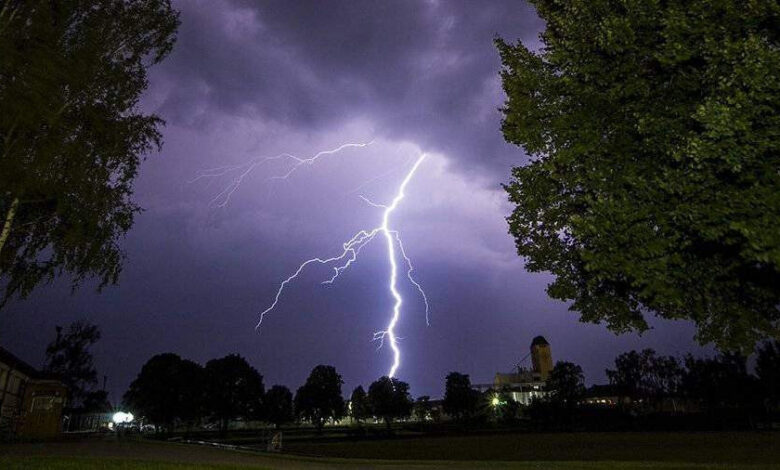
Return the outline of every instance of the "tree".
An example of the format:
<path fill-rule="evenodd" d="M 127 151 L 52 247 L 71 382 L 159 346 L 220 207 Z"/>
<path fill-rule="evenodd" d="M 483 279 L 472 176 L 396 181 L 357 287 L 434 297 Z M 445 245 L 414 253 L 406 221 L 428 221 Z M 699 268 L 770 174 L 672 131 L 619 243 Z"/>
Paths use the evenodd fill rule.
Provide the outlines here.
<path fill-rule="evenodd" d="M 605 370 L 611 384 L 617 387 L 621 395 L 636 400 L 645 399 L 660 404 L 664 398 L 676 395 L 679 391 L 683 371 L 678 360 L 671 356 L 660 356 L 652 349 L 645 349 L 640 352 L 634 351 L 623 353 L 615 359 L 615 369 Z"/>
<path fill-rule="evenodd" d="M 205 386 L 204 370 L 200 365 L 170 352 L 153 356 L 143 366 L 137 377 L 133 381 L 123 398 L 125 405 L 135 413 L 169 432 L 172 432 L 177 420 L 190 426 L 202 415 L 204 402 Z"/>
<path fill-rule="evenodd" d="M 585 391 L 584 380 L 584 375 L 581 367 L 573 363 L 564 361 L 557 361 L 550 373 L 547 382 L 547 388 L 550 393 L 552 401 L 562 405 L 569 409 L 573 409 L 576 405 L 579 399 L 583 396 Z"/>
<path fill-rule="evenodd" d="M 70 324 L 65 334 L 61 326 L 56 326 L 56 339 L 47 346 L 44 371 L 57 375 L 68 388 L 70 404 L 70 408 L 79 408 L 90 395 L 97 383 L 97 376 L 92 353 L 90 349 L 101 337 L 99 327 L 86 321 L 78 321 Z"/>
<path fill-rule="evenodd" d="M 326 420 L 331 419 L 337 420 L 344 416 L 345 407 L 341 392 L 342 378 L 333 366 L 318 365 L 311 372 L 304 385 L 297 390 L 295 398 L 295 410 L 298 416 L 309 420 L 320 433 Z"/>
<path fill-rule="evenodd" d="M 255 369 L 241 356 L 237 354 L 231 354 L 221 358 L 208 361 L 205 366 L 206 392 L 206 409 L 219 423 L 220 432 L 226 432 L 230 421 L 238 418 L 251 419 L 257 419 L 261 417 L 263 400 L 265 390 L 262 375 Z"/>
<path fill-rule="evenodd" d="M 444 412 L 454 417 L 459 420 L 471 416 L 476 412 L 480 397 L 480 393 L 472 388 L 470 380 L 468 375 L 455 372 L 451 372 L 446 377 L 445 390 L 445 394 L 442 405 Z"/>
<path fill-rule="evenodd" d="M 777 2 L 744 2 L 736 0 L 674 0 L 662 2 L 575 1 L 533 0 L 546 25 L 540 52 L 496 40 L 503 64 L 501 75 L 506 96 L 502 129 L 506 141 L 522 146 L 531 158 L 525 166 L 514 168 L 512 181 L 504 187 L 515 207 L 507 223 L 529 271 L 548 271 L 556 277 L 546 290 L 552 298 L 571 301 L 571 310 L 580 312 L 582 321 L 601 323 L 616 332 L 647 329 L 646 311 L 668 319 L 689 319 L 697 325 L 697 340 L 726 349 L 752 350 L 756 340 L 779 334 L 780 308 L 780 183 L 780 74 L 780 29 L 777 18 Z"/>
<path fill-rule="evenodd" d="M 373 414 L 384 419 L 388 430 L 390 430 L 393 419 L 407 417 L 411 414 L 413 403 L 409 393 L 409 384 L 398 379 L 384 376 L 369 385 L 368 396 L 368 401 Z"/>
<path fill-rule="evenodd" d="M 780 341 L 765 341 L 757 350 L 755 370 L 761 390 L 765 400 L 770 407 L 776 407 L 780 405 Z"/>
<path fill-rule="evenodd" d="M 287 387 L 280 385 L 274 385 L 265 393 L 265 409 L 266 419 L 278 428 L 282 425 L 293 421 L 293 410 L 292 393 Z"/>
<path fill-rule="evenodd" d="M 432 407 L 430 400 L 430 396 L 424 395 L 419 397 L 414 401 L 413 411 L 418 421 L 423 422 L 430 418 Z"/>
<path fill-rule="evenodd" d="M 132 185 L 142 156 L 161 144 L 160 117 L 140 113 L 138 99 L 147 86 L 147 68 L 159 62 L 171 51 L 179 18 L 167 0 L 107 0 L 99 2 L 68 0 L 53 2 L 45 0 L 9 1 L 0 4 L 0 119 L 0 279 L 4 280 L 0 306 L 15 295 L 26 297 L 36 285 L 62 273 L 70 273 L 74 288 L 88 277 L 99 277 L 101 287 L 117 281 L 124 255 L 118 243 L 131 226 L 139 207 L 131 201 Z"/>
<path fill-rule="evenodd" d="M 352 392 L 350 400 L 350 415 L 355 421 L 359 423 L 369 416 L 370 411 L 366 393 L 362 386 L 358 386 Z"/>
<path fill-rule="evenodd" d="M 747 371 L 747 362 L 744 356 L 732 353 L 728 353 L 709 358 L 696 358 L 691 355 L 685 357 L 685 370 L 682 378 L 681 389 L 689 398 L 697 401 L 702 405 L 714 416 L 715 410 L 729 408 L 750 406 L 755 398 L 755 379 Z"/>

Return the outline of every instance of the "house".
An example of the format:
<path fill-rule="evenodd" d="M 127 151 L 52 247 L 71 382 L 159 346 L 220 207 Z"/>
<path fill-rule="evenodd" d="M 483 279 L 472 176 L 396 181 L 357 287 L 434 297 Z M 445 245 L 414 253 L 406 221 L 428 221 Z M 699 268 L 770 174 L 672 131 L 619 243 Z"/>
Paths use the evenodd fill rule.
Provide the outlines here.
<path fill-rule="evenodd" d="M 13 438 L 34 439 L 50 438 L 56 436 L 61 432 L 62 412 L 67 396 L 67 387 L 54 376 L 40 372 L 8 351 L 0 347 L 0 439 L 9 439 Z"/>

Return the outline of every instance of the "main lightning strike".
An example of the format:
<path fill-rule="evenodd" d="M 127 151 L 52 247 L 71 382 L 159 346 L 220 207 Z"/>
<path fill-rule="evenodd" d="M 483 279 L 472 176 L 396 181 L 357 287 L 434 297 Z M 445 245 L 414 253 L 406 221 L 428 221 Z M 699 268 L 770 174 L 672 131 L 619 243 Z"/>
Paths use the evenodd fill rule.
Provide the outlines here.
<path fill-rule="evenodd" d="M 293 274 L 283 281 L 278 289 L 271 305 L 260 313 L 260 319 L 256 327 L 260 327 L 266 315 L 275 309 L 286 286 L 300 275 L 305 267 L 314 263 L 326 265 L 336 263 L 332 277 L 324 281 L 323 284 L 332 284 L 342 272 L 355 262 L 362 248 L 381 233 L 385 238 L 390 269 L 389 289 L 394 301 L 391 317 L 385 329 L 374 333 L 374 339 L 384 344 L 384 339 L 387 338 L 393 354 L 393 363 L 387 375 L 393 378 L 400 365 L 401 355 L 395 328 L 400 318 L 403 299 L 397 287 L 398 267 L 396 249 L 396 244 L 407 267 L 407 277 L 420 293 L 425 305 L 426 321 L 429 325 L 429 306 L 427 298 L 422 288 L 412 275 L 414 269 L 411 262 L 404 249 L 398 231 L 390 229 L 390 217 L 405 196 L 405 190 L 426 155 L 421 154 L 403 180 L 391 204 L 387 205 L 377 204 L 361 196 L 362 199 L 372 206 L 384 209 L 381 225 L 370 230 L 361 230 L 349 240 L 343 244 L 341 254 L 330 258 L 314 258 L 304 261 Z"/>
<path fill-rule="evenodd" d="M 362 248 L 381 234 L 385 238 L 390 274 L 388 289 L 394 301 L 390 319 L 385 329 L 374 333 L 373 339 L 380 341 L 380 349 L 387 337 L 393 356 L 393 363 L 387 375 L 393 378 L 401 364 L 401 354 L 395 329 L 400 318 L 403 299 L 397 287 L 398 269 L 396 247 L 406 266 L 406 277 L 419 292 L 425 305 L 426 324 L 429 324 L 429 306 L 427 297 L 421 286 L 413 277 L 414 268 L 405 251 L 398 231 L 390 229 L 390 217 L 405 196 L 405 189 L 426 156 L 423 152 L 417 159 L 401 183 L 395 196 L 389 205 L 378 204 L 361 195 L 362 199 L 371 206 L 384 209 L 381 225 L 368 230 L 361 230 L 343 244 L 341 254 L 328 258 L 315 257 L 304 261 L 291 276 L 282 281 L 270 306 L 260 313 L 256 329 L 259 329 L 266 315 L 275 309 L 285 288 L 302 273 L 305 268 L 312 264 L 333 265 L 333 275 L 321 284 L 331 284 L 356 261 Z M 292 160 L 293 164 L 287 172 L 271 177 L 271 179 L 287 179 L 303 165 L 312 165 L 321 157 L 334 154 L 347 148 L 353 147 L 364 148 L 372 143 L 350 143 L 342 145 L 335 149 L 322 151 L 309 158 L 302 158 L 286 153 L 270 157 L 259 157 L 240 165 L 220 167 L 204 171 L 190 182 L 211 177 L 217 177 L 234 174 L 232 181 L 211 201 L 210 205 L 214 207 L 225 207 L 246 176 L 261 164 L 272 160 L 287 159 Z"/>

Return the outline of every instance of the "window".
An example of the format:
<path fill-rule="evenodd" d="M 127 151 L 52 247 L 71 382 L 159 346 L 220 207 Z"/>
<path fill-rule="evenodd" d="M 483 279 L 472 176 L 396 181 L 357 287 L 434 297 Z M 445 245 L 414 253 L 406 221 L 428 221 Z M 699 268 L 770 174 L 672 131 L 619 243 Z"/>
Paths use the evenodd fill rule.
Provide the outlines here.
<path fill-rule="evenodd" d="M 43 396 L 45 397 L 34 397 L 32 401 L 31 412 L 47 412 L 53 409 L 54 405 L 54 397 Z"/>

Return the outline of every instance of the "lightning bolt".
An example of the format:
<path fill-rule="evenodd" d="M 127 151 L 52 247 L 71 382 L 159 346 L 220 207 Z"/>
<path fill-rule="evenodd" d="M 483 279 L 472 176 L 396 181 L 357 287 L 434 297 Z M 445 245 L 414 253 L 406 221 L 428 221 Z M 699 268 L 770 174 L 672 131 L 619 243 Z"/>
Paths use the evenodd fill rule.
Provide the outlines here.
<path fill-rule="evenodd" d="M 293 161 L 293 165 L 283 174 L 273 176 L 269 179 L 287 179 L 303 165 L 312 165 L 323 156 L 332 155 L 348 148 L 363 148 L 371 145 L 373 141 L 366 143 L 346 143 L 334 149 L 321 151 L 311 157 L 301 158 L 289 153 L 283 153 L 278 155 L 257 157 L 245 163 L 238 165 L 220 167 L 204 170 L 188 183 L 194 183 L 202 179 L 217 177 L 233 174 L 231 182 L 209 202 L 209 207 L 223 208 L 229 203 L 232 196 L 241 185 L 244 179 L 256 168 L 262 164 L 271 161 L 285 159 Z"/>
<path fill-rule="evenodd" d="M 390 228 L 391 215 L 405 197 L 405 189 L 427 155 L 422 152 L 405 176 L 390 204 L 378 204 L 361 195 L 361 199 L 371 206 L 384 209 L 380 225 L 371 229 L 358 231 L 353 237 L 343 243 L 339 254 L 328 258 L 315 257 L 304 261 L 291 275 L 281 282 L 269 307 L 260 312 L 256 329 L 260 328 L 266 315 L 272 312 L 277 306 L 286 287 L 300 275 L 307 266 L 315 264 L 332 266 L 333 272 L 331 277 L 321 282 L 326 285 L 333 284 L 340 275 L 356 261 L 362 249 L 379 235 L 385 239 L 388 263 L 390 267 L 388 289 L 393 299 L 393 306 L 389 321 L 385 328 L 374 333 L 373 340 L 380 341 L 380 349 L 387 339 L 393 354 L 393 362 L 387 375 L 393 378 L 401 364 L 401 354 L 395 329 L 400 319 L 403 300 L 397 284 L 399 268 L 398 263 L 399 253 L 406 268 L 406 276 L 409 281 L 419 292 L 425 306 L 426 324 L 430 325 L 429 318 L 429 305 L 427 297 L 421 286 L 413 277 L 414 268 L 410 259 L 406 253 L 399 232 Z M 303 165 L 312 165 L 321 157 L 334 154 L 346 148 L 369 146 L 373 141 L 365 144 L 353 143 L 345 144 L 335 149 L 320 152 L 309 158 L 300 158 L 287 153 L 269 157 L 259 157 L 241 165 L 220 167 L 204 171 L 190 182 L 204 178 L 224 176 L 230 174 L 234 175 L 232 180 L 209 204 L 214 207 L 224 207 L 249 173 L 262 163 L 272 160 L 289 159 L 294 163 L 288 171 L 270 179 L 287 179 Z"/>

